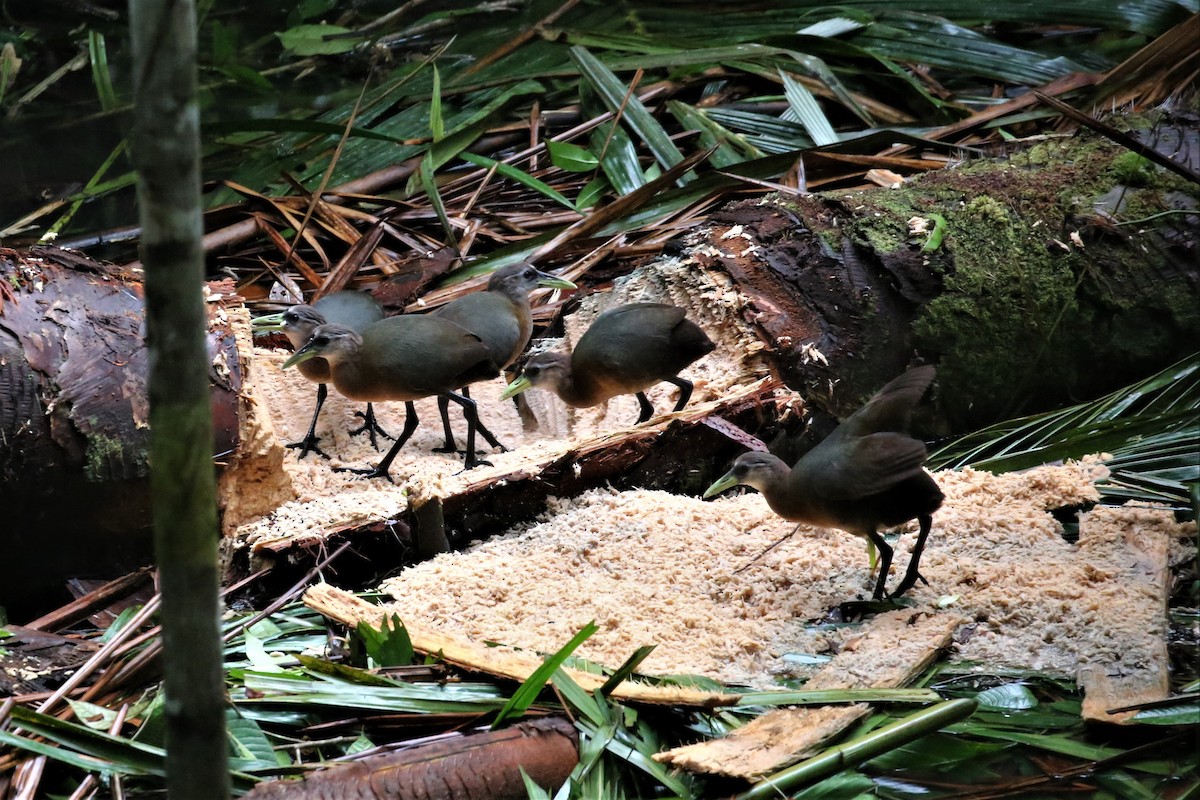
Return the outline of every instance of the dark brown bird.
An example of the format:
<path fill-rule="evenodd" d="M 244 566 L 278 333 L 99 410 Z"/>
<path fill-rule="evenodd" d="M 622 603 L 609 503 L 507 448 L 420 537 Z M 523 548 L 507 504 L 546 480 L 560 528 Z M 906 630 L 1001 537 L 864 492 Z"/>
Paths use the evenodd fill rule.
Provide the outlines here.
<path fill-rule="evenodd" d="M 880 570 L 873 594 L 874 600 L 882 600 L 894 551 L 878 532 L 879 527 L 893 527 L 915 518 L 921 527 L 905 575 L 890 597 L 901 597 L 921 577 L 917 568 L 935 511 L 942 505 L 943 494 L 932 477 L 922 466 L 928 454 L 925 444 L 905 433 L 913 410 L 934 378 L 935 370 L 932 366 L 915 367 L 889 383 L 789 469 L 781 459 L 765 452 L 748 452 L 738 457 L 730 470 L 703 493 L 706 498 L 742 483 L 760 491 L 773 511 L 787 520 L 846 531 L 871 541 L 880 552 Z"/>
<path fill-rule="evenodd" d="M 616 307 L 601 314 L 583 335 L 572 353 L 542 353 L 531 357 L 524 367 L 522 376 L 507 387 L 501 398 L 510 397 L 531 387 L 544 388 L 554 392 L 565 403 L 574 407 L 591 407 L 620 394 L 636 394 L 640 409 L 638 424 L 648 420 L 655 412 L 643 390 L 660 382 L 668 382 L 680 387 L 680 396 L 673 410 L 680 411 L 690 399 L 693 387 L 691 382 L 678 376 L 679 372 L 714 349 L 715 345 L 699 327 L 686 318 L 683 308 L 657 303 L 634 303 Z"/>
<path fill-rule="evenodd" d="M 310 340 L 284 363 L 285 368 L 319 356 L 329 363 L 332 383 L 339 392 L 350 399 L 370 402 L 405 401 L 407 414 L 404 428 L 389 451 L 375 468 L 367 470 L 338 468 L 371 477 L 384 477 L 390 480 L 389 468 L 403 444 L 411 437 L 419 422 L 413 401 L 428 396 L 446 397 L 462 406 L 468 425 L 465 467 L 471 468 L 479 464 L 474 448 L 477 422 L 476 403 L 453 390 L 475 381 L 497 376 L 499 372 L 485 344 L 476 336 L 448 320 L 428 315 L 405 315 L 384 319 L 366 328 L 361 335 L 344 326 L 324 324 L 315 330 Z"/>
<path fill-rule="evenodd" d="M 510 366 L 524 350 L 531 336 L 533 324 L 529 293 L 537 287 L 575 289 L 574 282 L 540 271 L 525 262 L 499 268 L 491 276 L 485 290 L 468 294 L 436 310 L 433 315 L 452 321 L 479 337 L 488 348 L 494 362 L 502 371 Z M 456 448 L 448 417 L 448 399 L 439 396 L 439 407 L 445 435 L 445 445 L 437 450 L 443 452 L 454 452 Z M 492 447 L 507 449 L 481 424 L 478 431 Z M 463 386 L 462 395 L 469 396 L 468 388 Z"/>
<path fill-rule="evenodd" d="M 283 312 L 255 318 L 252 322 L 254 332 L 282 331 L 295 350 L 303 346 L 310 338 L 317 327 L 327 323 L 340 324 L 359 332 L 383 318 L 382 308 L 375 298 L 365 292 L 345 290 L 324 296 L 311 305 L 305 304 L 294 305 Z M 306 379 L 318 384 L 316 404 L 308 431 L 303 440 L 285 445 L 289 448 L 300 449 L 299 458 L 303 458 L 310 452 L 315 452 L 324 457 L 329 458 L 318 446 L 319 438 L 315 433 L 318 416 L 328 394 L 327 385 L 330 380 L 329 365 L 323 358 L 313 358 L 299 365 L 299 371 Z M 376 432 L 388 436 L 376 423 L 372 407 L 368 402 L 365 412 L 355 412 L 365 420 L 363 425 L 350 431 L 351 435 L 368 433 L 372 446 L 376 447 Z"/>

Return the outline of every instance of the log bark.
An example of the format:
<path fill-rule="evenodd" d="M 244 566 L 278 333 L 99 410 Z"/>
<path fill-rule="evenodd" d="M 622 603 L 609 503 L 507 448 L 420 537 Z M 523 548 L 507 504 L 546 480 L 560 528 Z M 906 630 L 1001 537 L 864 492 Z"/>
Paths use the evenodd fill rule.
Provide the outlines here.
<path fill-rule="evenodd" d="M 556 717 L 523 722 L 506 729 L 441 739 L 424 745 L 337 765 L 297 781 L 283 780 L 261 784 L 245 796 L 246 800 L 319 800 L 384 800 L 388 798 L 420 798 L 424 800 L 519 800 L 527 795 L 521 775 L 522 770 L 540 787 L 552 792 L 565 782 L 578 761 L 578 742 L 574 726 L 566 719 Z"/>
<path fill-rule="evenodd" d="M 0 603 L 16 613 L 37 605 L 50 585 L 65 576 L 112 576 L 150 561 L 148 368 L 140 276 L 53 247 L 40 247 L 24 252 L 0 248 L 0 503 L 6 511 L 0 542 L 8 568 L 0 587 Z M 247 433 L 252 410 L 244 395 L 244 369 L 235 332 L 241 312 L 230 285 L 210 283 L 208 310 L 209 377 L 214 434 L 211 452 L 232 468 L 251 469 L 270 456 L 268 447 Z"/>
<path fill-rule="evenodd" d="M 1012 157 L 928 173 L 891 188 L 746 201 L 719 209 L 694 253 L 705 268 L 726 270 L 749 302 L 743 315 L 759 332 L 782 380 L 831 415 L 843 417 L 916 358 L 939 364 L 938 393 L 944 433 L 961 433 L 1002 419 L 1090 399 L 1145 376 L 1191 353 L 1200 335 L 1200 309 L 1194 301 L 1200 284 L 1196 229 L 1188 215 L 1161 212 L 1197 209 L 1200 189 L 1180 176 L 1138 160 L 1123 148 L 1089 133 L 1050 141 Z M 1160 149 L 1196 158 L 1194 119 L 1154 131 Z M 940 245 L 929 238 L 939 216 L 946 222 Z M 1117 225 L 1117 220 L 1143 220 L 1139 225 Z"/>

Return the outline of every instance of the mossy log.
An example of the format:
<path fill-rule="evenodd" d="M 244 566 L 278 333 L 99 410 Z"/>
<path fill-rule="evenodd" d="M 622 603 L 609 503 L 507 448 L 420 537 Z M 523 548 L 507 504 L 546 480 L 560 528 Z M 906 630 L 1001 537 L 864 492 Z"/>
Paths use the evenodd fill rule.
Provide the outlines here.
<path fill-rule="evenodd" d="M 725 270 L 751 302 L 743 312 L 767 343 L 775 367 L 784 381 L 834 416 L 842 416 L 915 359 L 939 364 L 938 391 L 943 433 L 963 432 L 999 420 L 1093 398 L 1154 372 L 1193 351 L 1200 336 L 1200 276 L 1195 223 L 1200 187 L 1103 139 L 1084 135 L 1049 140 L 1002 160 L 983 160 L 925 174 L 890 188 L 803 195 L 731 204 L 719 211 L 693 253 L 704 267 Z M 1195 141 L 1195 132 L 1175 136 L 1171 141 Z"/>
<path fill-rule="evenodd" d="M 37 591 L 66 576 L 106 576 L 140 566 L 150 561 L 149 446 L 149 410 L 146 392 L 147 362 L 140 276 L 59 248 L 39 247 L 26 251 L 0 249 L 0 503 L 6 516 L 0 543 L 8 569 L 0 587 L 0 603 L 12 610 L 37 601 Z M 242 393 L 242 366 L 233 329 L 234 322 L 223 301 L 235 301 L 231 286 L 210 285 L 208 338 L 214 434 L 213 454 L 223 465 L 238 467 L 248 444 L 245 432 L 249 406 Z"/>

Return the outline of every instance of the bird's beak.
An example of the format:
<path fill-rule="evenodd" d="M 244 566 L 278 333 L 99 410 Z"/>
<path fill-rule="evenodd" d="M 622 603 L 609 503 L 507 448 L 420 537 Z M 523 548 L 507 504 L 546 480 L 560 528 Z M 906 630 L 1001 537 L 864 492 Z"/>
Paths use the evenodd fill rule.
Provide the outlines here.
<path fill-rule="evenodd" d="M 725 491 L 738 484 L 738 480 L 734 475 L 732 471 L 730 471 L 709 486 L 705 491 L 703 495 L 705 499 Z"/>
<path fill-rule="evenodd" d="M 538 277 L 537 285 L 542 287 L 560 289 L 576 289 L 577 285 L 573 282 L 567 279 L 558 277 L 544 272 L 538 271 Z"/>
<path fill-rule="evenodd" d="M 294 352 L 284 363 L 282 367 L 284 369 L 291 367 L 315 357 L 317 354 L 310 350 L 310 345 L 308 343 L 300 349 Z"/>
<path fill-rule="evenodd" d="M 284 329 L 284 312 L 274 314 L 266 315 L 251 319 L 252 329 L 254 333 L 277 331 Z"/>
<path fill-rule="evenodd" d="M 499 399 L 504 400 L 512 397 L 532 387 L 532 383 L 526 376 L 521 376 L 514 380 L 512 383 L 508 384 Z"/>

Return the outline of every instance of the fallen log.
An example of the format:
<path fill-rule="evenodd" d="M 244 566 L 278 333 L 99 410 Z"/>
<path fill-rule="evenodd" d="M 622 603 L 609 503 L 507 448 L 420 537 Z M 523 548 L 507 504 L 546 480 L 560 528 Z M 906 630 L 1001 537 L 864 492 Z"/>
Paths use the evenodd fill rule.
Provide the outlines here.
<path fill-rule="evenodd" d="M 260 784 L 244 796 L 248 800 L 351 800 L 384 800 L 392 798 L 421 798 L 425 800 L 521 800 L 527 797 L 522 772 L 543 789 L 552 793 L 565 782 L 578 761 L 578 738 L 573 725 L 562 717 L 529 720 L 501 730 L 437 738 L 429 743 L 335 765 L 297 780 L 278 780 Z"/>

